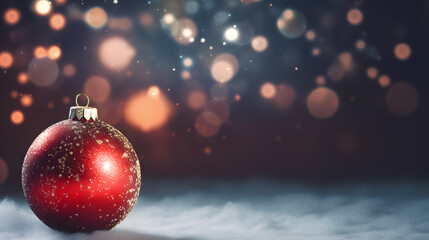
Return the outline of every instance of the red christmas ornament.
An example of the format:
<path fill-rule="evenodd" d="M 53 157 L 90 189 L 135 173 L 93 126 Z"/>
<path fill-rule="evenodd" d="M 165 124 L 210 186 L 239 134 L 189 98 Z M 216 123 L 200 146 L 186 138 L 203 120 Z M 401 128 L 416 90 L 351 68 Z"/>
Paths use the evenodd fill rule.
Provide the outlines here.
<path fill-rule="evenodd" d="M 79 106 L 76 101 L 79 95 L 75 98 L 77 106 L 70 108 L 69 119 L 55 124 L 43 131 L 35 140 L 30 147 L 25 158 L 22 171 L 22 183 L 25 196 L 29 205 L 38 218 L 51 228 L 67 232 L 91 232 L 97 230 L 107 230 L 111 229 L 121 222 L 130 212 L 137 200 L 139 192 L 141 180 L 139 160 L 132 146 L 125 136 L 112 126 L 97 119 L 97 109 Z"/>

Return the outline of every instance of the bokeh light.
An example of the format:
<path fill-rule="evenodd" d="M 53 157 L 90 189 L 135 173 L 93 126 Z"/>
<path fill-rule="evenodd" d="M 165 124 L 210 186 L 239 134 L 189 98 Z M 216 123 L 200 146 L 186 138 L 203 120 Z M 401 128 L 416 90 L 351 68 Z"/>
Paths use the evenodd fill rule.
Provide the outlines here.
<path fill-rule="evenodd" d="M 125 120 L 131 125 L 145 132 L 153 131 L 160 128 L 167 123 L 172 113 L 172 109 L 170 101 L 160 92 L 158 96 L 154 97 L 146 90 L 144 90 L 130 97 L 125 106 Z"/>
<path fill-rule="evenodd" d="M 224 123 L 225 122 L 229 119 L 230 113 L 230 109 L 226 102 L 221 100 L 211 100 L 204 105 L 204 111 L 213 113 L 217 116 L 220 121 L 220 123 Z"/>
<path fill-rule="evenodd" d="M 265 36 L 259 35 L 254 37 L 251 42 L 251 45 L 254 51 L 258 52 L 262 52 L 266 50 L 268 46 L 268 41 Z"/>
<path fill-rule="evenodd" d="M 97 29 L 101 28 L 102 27 L 106 24 L 108 18 L 107 14 L 103 8 L 99 7 L 96 7 L 89 9 L 86 13 L 84 18 L 86 23 L 91 27 Z"/>
<path fill-rule="evenodd" d="M 389 76 L 385 75 L 381 75 L 378 79 L 378 82 L 381 87 L 388 87 L 390 85 L 391 81 Z"/>
<path fill-rule="evenodd" d="M 285 110 L 291 108 L 294 103 L 297 96 L 297 94 L 295 90 L 292 86 L 285 84 L 281 84 L 277 86 L 275 96 L 273 100 L 277 108 Z"/>
<path fill-rule="evenodd" d="M 35 85 L 45 87 L 52 85 L 56 80 L 58 76 L 59 72 L 59 69 L 57 63 L 53 60 L 49 58 L 35 58 L 29 63 L 28 70 L 28 76 L 29 78 Z"/>
<path fill-rule="evenodd" d="M 26 72 L 21 72 L 17 75 L 17 79 L 18 83 L 22 84 L 26 84 L 28 81 L 28 76 Z"/>
<path fill-rule="evenodd" d="M 153 97 L 156 97 L 160 95 L 160 89 L 156 86 L 151 86 L 150 88 L 149 86 L 148 93 L 149 95 Z"/>
<path fill-rule="evenodd" d="M 177 22 L 178 23 L 173 25 L 171 31 L 172 35 L 174 38 L 179 44 L 186 45 L 194 42 L 196 37 L 198 33 L 198 30 L 193 20 L 185 18 L 181 19 Z"/>
<path fill-rule="evenodd" d="M 76 72 L 75 66 L 72 64 L 65 64 L 63 68 L 63 72 L 64 76 L 69 77 L 73 77 Z"/>
<path fill-rule="evenodd" d="M 104 40 L 101 44 L 99 50 L 99 57 L 102 64 L 107 68 L 111 70 L 118 71 L 123 70 L 129 66 L 134 57 L 136 53 L 135 49 L 128 41 L 121 37 L 111 37 Z"/>
<path fill-rule="evenodd" d="M 52 59 L 53 60 L 58 60 L 61 56 L 62 52 L 60 48 L 61 47 L 59 47 L 55 45 L 54 45 L 50 47 L 49 48 L 47 51 L 48 57 Z"/>
<path fill-rule="evenodd" d="M 347 18 L 348 22 L 352 25 L 359 25 L 363 20 L 363 16 L 362 12 L 358 9 L 351 9 L 347 14 Z"/>
<path fill-rule="evenodd" d="M 366 46 L 366 44 L 364 40 L 358 40 L 356 43 L 356 48 L 359 50 L 363 50 Z"/>
<path fill-rule="evenodd" d="M 6 10 L 4 14 L 4 19 L 5 23 L 9 24 L 10 25 L 14 25 L 18 23 L 20 19 L 21 16 L 19 11 L 15 8 L 10 8 Z"/>
<path fill-rule="evenodd" d="M 195 128 L 198 134 L 204 137 L 211 137 L 215 135 L 216 135 L 220 128 L 221 124 L 221 122 L 218 116 L 214 113 L 207 111 L 205 111 L 198 116 L 195 122 Z"/>
<path fill-rule="evenodd" d="M 118 18 L 110 18 L 108 21 L 108 25 L 109 29 L 122 31 L 127 32 L 131 30 L 133 26 L 133 23 L 130 18 L 125 17 L 122 17 Z"/>
<path fill-rule="evenodd" d="M 239 32 L 237 28 L 235 27 L 230 27 L 226 29 L 224 33 L 224 37 L 227 41 L 232 42 L 236 41 L 237 39 L 238 41 L 239 36 Z"/>
<path fill-rule="evenodd" d="M 184 57 L 183 64 L 184 66 L 189 68 L 190 67 L 193 65 L 193 60 L 191 58 L 187 57 L 185 59 Z"/>
<path fill-rule="evenodd" d="M 148 27 L 152 26 L 154 21 L 152 15 L 148 13 L 145 13 L 140 16 L 140 22 L 142 25 L 143 26 Z"/>
<path fill-rule="evenodd" d="M 20 102 L 23 107 L 30 107 L 33 103 L 33 97 L 29 94 L 25 94 L 21 96 Z"/>
<path fill-rule="evenodd" d="M 237 60 L 233 55 L 226 53 L 225 54 L 221 54 L 216 57 L 213 61 L 211 67 L 211 74 L 212 76 L 217 82 L 224 83 L 229 81 L 237 74 L 239 65 Z"/>
<path fill-rule="evenodd" d="M 327 82 L 326 81 L 325 77 L 320 75 L 321 76 L 317 76 L 316 79 L 316 83 L 319 85 L 323 85 Z"/>
<path fill-rule="evenodd" d="M 1 158 L 0 159 L 0 184 L 3 184 L 6 180 L 8 177 L 9 172 L 7 163 Z"/>
<path fill-rule="evenodd" d="M 220 83 L 213 85 L 210 91 L 211 95 L 214 100 L 226 100 L 228 95 L 228 90 L 226 84 Z"/>
<path fill-rule="evenodd" d="M 54 13 L 50 18 L 49 23 L 52 29 L 56 31 L 62 30 L 65 27 L 66 23 L 66 19 L 63 14 L 58 13 Z"/>
<path fill-rule="evenodd" d="M 347 71 L 351 70 L 352 66 L 352 57 L 350 53 L 348 52 L 344 52 L 339 55 L 339 60 L 345 70 Z"/>
<path fill-rule="evenodd" d="M 34 56 L 34 57 L 39 58 L 43 58 L 48 56 L 48 52 L 47 49 L 42 46 L 37 46 L 34 50 L 33 52 Z"/>
<path fill-rule="evenodd" d="M 173 15 L 174 14 L 168 13 L 164 15 L 162 19 L 162 23 L 168 26 L 173 24 L 176 20 L 175 16 Z"/>
<path fill-rule="evenodd" d="M 267 82 L 262 85 L 260 89 L 260 93 L 263 98 L 270 99 L 274 98 L 274 97 L 276 93 L 276 88 L 273 83 Z"/>
<path fill-rule="evenodd" d="M 366 72 L 368 77 L 368 78 L 373 79 L 374 79 L 378 76 L 378 72 L 377 68 L 373 67 L 369 67 Z"/>
<path fill-rule="evenodd" d="M 312 41 L 316 38 L 316 35 L 314 31 L 313 30 L 309 30 L 307 31 L 305 37 L 306 35 L 307 40 Z"/>
<path fill-rule="evenodd" d="M 407 60 L 411 55 L 411 49 L 409 45 L 405 43 L 400 43 L 396 45 L 394 49 L 394 53 L 397 59 L 402 60 Z"/>
<path fill-rule="evenodd" d="M 51 3 L 47 0 L 35 0 L 34 7 L 35 12 L 39 15 L 44 16 L 48 15 L 51 11 L 52 7 L 51 8 Z"/>
<path fill-rule="evenodd" d="M 306 30 L 307 25 L 307 21 L 305 17 L 300 11 L 292 9 L 285 9 L 280 16 L 277 21 L 277 27 L 281 33 L 285 36 L 289 38 L 296 38 L 302 35 Z"/>
<path fill-rule="evenodd" d="M 20 125 L 24 120 L 24 115 L 21 111 L 17 110 L 15 110 L 11 113 L 10 118 L 11 122 L 16 125 Z"/>
<path fill-rule="evenodd" d="M 6 51 L 2 51 L 4 52 L 0 52 L 0 67 L 4 69 L 7 69 L 11 67 L 13 63 L 13 59 L 14 61 L 12 54 Z"/>
<path fill-rule="evenodd" d="M 193 0 L 188 0 L 185 4 L 184 6 L 185 12 L 192 15 L 197 13 L 199 10 L 199 3 L 197 1 Z"/>
<path fill-rule="evenodd" d="M 198 110 L 202 108 L 206 102 L 206 96 L 203 92 L 199 90 L 195 90 L 190 93 L 189 94 L 187 98 L 187 103 L 190 108 L 196 110 Z"/>
<path fill-rule="evenodd" d="M 419 96 L 417 90 L 414 86 L 409 83 L 405 82 L 397 82 L 390 87 L 387 93 L 386 98 L 386 102 L 389 110 L 392 114 L 400 116 L 406 116 L 412 114 L 417 108 L 419 100 Z"/>
<path fill-rule="evenodd" d="M 111 90 L 111 86 L 108 80 L 105 78 L 101 76 L 92 76 L 85 82 L 84 87 L 84 92 L 88 95 L 91 100 L 98 104 L 104 103 L 109 97 L 110 95 Z"/>
<path fill-rule="evenodd" d="M 331 117 L 335 114 L 339 107 L 339 101 L 338 97 L 336 93 L 330 89 L 325 87 L 318 87 L 312 91 L 309 95 L 307 99 L 307 107 L 311 115 L 319 119 L 326 119 Z"/>

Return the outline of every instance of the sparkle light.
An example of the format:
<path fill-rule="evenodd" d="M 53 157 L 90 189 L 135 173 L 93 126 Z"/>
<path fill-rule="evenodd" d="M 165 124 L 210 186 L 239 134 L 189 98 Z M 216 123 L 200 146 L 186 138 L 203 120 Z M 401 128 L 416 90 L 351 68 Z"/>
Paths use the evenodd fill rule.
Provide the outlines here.
<path fill-rule="evenodd" d="M 347 14 L 347 18 L 348 22 L 352 25 L 358 25 L 362 22 L 363 18 L 363 16 L 362 12 L 358 9 L 351 9 Z"/>
<path fill-rule="evenodd" d="M 264 36 L 260 35 L 254 37 L 251 42 L 251 45 L 254 51 L 258 52 L 262 52 L 266 50 L 268 46 L 268 41 Z"/>
<path fill-rule="evenodd" d="M 274 97 L 276 93 L 276 88 L 273 83 L 267 82 L 262 85 L 260 89 L 260 93 L 263 98 L 270 99 L 274 98 Z"/>
<path fill-rule="evenodd" d="M 160 92 L 157 97 L 150 96 L 147 91 L 142 91 L 132 96 L 126 103 L 125 110 L 125 120 L 131 125 L 145 132 L 152 131 L 161 128 L 165 124 L 166 124 L 171 115 L 171 104 L 169 100 Z"/>
<path fill-rule="evenodd" d="M 62 52 L 60 48 L 61 47 L 59 47 L 55 45 L 54 45 L 50 47 L 47 52 L 48 57 L 54 60 L 58 60 L 61 56 Z"/>
<path fill-rule="evenodd" d="M 49 14 L 50 13 L 52 8 L 50 2 L 47 0 L 36 0 L 34 5 L 34 9 L 38 15 L 45 16 Z"/>
<path fill-rule="evenodd" d="M 4 69 L 7 69 L 11 67 L 13 63 L 13 57 L 9 52 L 5 51 L 1 52 L 0 53 L 0 67 Z"/>
<path fill-rule="evenodd" d="M 10 118 L 11 122 L 16 125 L 20 125 L 24 120 L 24 115 L 21 111 L 17 110 L 15 110 L 11 113 Z"/>
<path fill-rule="evenodd" d="M 117 18 L 110 18 L 108 21 L 108 26 L 110 29 L 122 31 L 127 32 L 131 30 L 133 26 L 133 24 L 131 20 L 129 18 L 125 17 L 119 17 Z"/>
<path fill-rule="evenodd" d="M 325 87 L 318 87 L 311 92 L 307 99 L 307 107 L 311 115 L 317 118 L 322 119 L 326 119 L 334 115 L 338 109 L 339 105 L 339 101 L 338 97 L 336 93 L 330 89 Z"/>
<path fill-rule="evenodd" d="M 406 82 L 397 82 L 390 87 L 386 96 L 386 102 L 389 110 L 392 114 L 400 116 L 406 116 L 412 114 L 417 108 L 419 100 L 417 89 L 412 85 Z"/>
<path fill-rule="evenodd" d="M 406 60 L 410 57 L 411 53 L 411 49 L 408 44 L 404 43 L 400 43 L 396 45 L 394 49 L 394 53 L 397 59 L 402 60 Z"/>
<path fill-rule="evenodd" d="M 305 31 L 307 26 L 307 22 L 305 17 L 300 11 L 292 9 L 285 9 L 280 16 L 277 21 L 277 27 L 281 33 L 285 36 L 289 38 L 296 38 L 302 35 Z"/>
<path fill-rule="evenodd" d="M 235 76 L 238 71 L 238 61 L 233 55 L 225 53 L 226 54 L 221 54 L 219 55 L 213 60 L 211 68 L 211 74 L 213 78 L 217 81 L 221 83 L 224 83 L 229 81 Z"/>
<path fill-rule="evenodd" d="M 101 44 L 99 50 L 99 57 L 102 64 L 107 68 L 114 71 L 119 71 L 123 70 L 128 67 L 134 57 L 136 53 L 134 47 L 130 45 L 130 43 L 121 37 L 111 37 L 104 40 Z"/>
<path fill-rule="evenodd" d="M 85 82 L 84 87 L 84 92 L 88 95 L 91 100 L 98 104 L 104 103 L 109 97 L 110 95 L 111 90 L 111 86 L 108 80 L 105 78 L 101 76 L 92 76 Z"/>
<path fill-rule="evenodd" d="M 227 41 L 232 42 L 236 41 L 239 37 L 239 33 L 238 29 L 233 27 L 230 27 L 226 29 L 224 33 L 224 36 Z"/>
<path fill-rule="evenodd" d="M 28 74 L 29 78 L 35 85 L 45 87 L 52 85 L 56 80 L 58 76 L 59 72 L 58 66 L 56 62 L 56 61 L 53 60 L 49 58 L 34 58 L 29 64 L 28 70 Z"/>
<path fill-rule="evenodd" d="M 12 25 L 14 25 L 18 23 L 20 19 L 20 13 L 17 9 L 13 8 L 8 8 L 4 14 L 4 20 L 7 24 Z"/>
<path fill-rule="evenodd" d="M 160 90 L 157 86 L 153 86 L 149 88 L 148 91 L 149 96 L 155 97 L 159 96 L 160 92 Z"/>
<path fill-rule="evenodd" d="M 21 96 L 20 102 L 23 107 L 29 107 L 33 104 L 33 100 L 32 96 L 28 94 L 25 94 Z"/>
<path fill-rule="evenodd" d="M 107 14 L 104 9 L 103 9 L 100 7 L 96 7 L 89 9 L 86 13 L 84 19 L 89 26 L 93 28 L 98 29 L 102 27 L 106 24 L 107 20 Z"/>
<path fill-rule="evenodd" d="M 49 23 L 52 29 L 56 31 L 62 30 L 65 26 L 66 25 L 66 21 L 65 16 L 59 13 L 54 13 L 50 18 Z"/>
<path fill-rule="evenodd" d="M 140 22 L 142 26 L 148 27 L 152 26 L 153 22 L 153 18 L 151 14 L 147 13 L 145 13 L 140 16 Z"/>
<path fill-rule="evenodd" d="M 171 32 L 173 37 L 179 44 L 186 45 L 194 42 L 198 32 L 197 28 L 195 24 L 191 19 L 183 18 L 184 19 L 180 19 L 177 23 L 172 26 Z"/>

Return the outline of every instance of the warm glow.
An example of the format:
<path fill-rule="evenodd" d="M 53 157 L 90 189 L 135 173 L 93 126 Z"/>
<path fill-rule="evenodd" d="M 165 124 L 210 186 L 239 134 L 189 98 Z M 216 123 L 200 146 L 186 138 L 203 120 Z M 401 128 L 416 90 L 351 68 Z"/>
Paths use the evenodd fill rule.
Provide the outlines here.
<path fill-rule="evenodd" d="M 20 102 L 23 107 L 30 107 L 33 103 L 33 99 L 31 95 L 25 94 L 26 95 L 22 95 L 20 101 Z"/>
<path fill-rule="evenodd" d="M 211 74 L 214 79 L 218 82 L 222 83 L 230 81 L 236 74 L 238 71 L 238 62 L 236 58 L 232 55 L 230 54 L 221 54 L 214 59 L 212 63 L 211 70 Z"/>
<path fill-rule="evenodd" d="M 155 130 L 161 128 L 165 124 L 166 124 L 171 115 L 171 104 L 169 100 L 160 92 L 158 96 L 156 97 L 151 96 L 147 91 L 141 91 L 130 98 L 127 102 L 125 108 L 125 118 L 128 123 L 133 126 L 145 132 Z"/>
<path fill-rule="evenodd" d="M 227 29 L 226 30 L 224 34 L 225 39 L 228 41 L 233 42 L 237 40 L 238 40 L 239 36 L 239 32 L 237 28 L 231 27 Z"/>
<path fill-rule="evenodd" d="M 44 48 L 45 47 L 39 46 L 35 48 L 34 51 L 34 56 L 37 58 L 43 58 L 48 56 L 48 51 Z"/>
<path fill-rule="evenodd" d="M 316 83 L 319 85 L 323 85 L 327 82 L 326 81 L 325 77 L 321 76 L 317 76 L 316 79 Z"/>
<path fill-rule="evenodd" d="M 0 52 L 0 67 L 4 69 L 10 68 L 12 66 L 13 62 L 13 57 L 9 52 L 3 51 L 4 52 Z"/>
<path fill-rule="evenodd" d="M 275 96 L 273 100 L 276 106 L 277 107 L 281 109 L 288 109 L 292 106 L 295 101 L 297 94 L 294 88 L 288 85 L 284 84 L 281 84 L 277 86 Z"/>
<path fill-rule="evenodd" d="M 173 25 L 171 31 L 172 35 L 174 38 L 179 44 L 186 45 L 194 42 L 198 32 L 196 25 L 191 19 L 181 19 L 177 22 L 178 23 Z"/>
<path fill-rule="evenodd" d="M 133 24 L 131 20 L 129 18 L 125 17 L 120 17 L 122 18 L 110 18 L 108 21 L 108 26 L 110 29 L 123 31 L 126 32 L 131 30 L 133 26 Z"/>
<path fill-rule="evenodd" d="M 307 25 L 307 21 L 304 15 L 300 12 L 296 10 L 291 9 L 287 9 L 283 11 L 283 12 L 280 16 L 277 21 L 277 28 L 279 29 L 280 33 L 289 38 L 296 38 L 300 36 L 305 32 Z"/>
<path fill-rule="evenodd" d="M 175 19 L 174 15 L 170 13 L 169 13 L 165 15 L 164 15 L 162 19 L 163 23 L 167 25 L 170 25 L 174 23 Z"/>
<path fill-rule="evenodd" d="M 97 29 L 102 27 L 106 24 L 107 20 L 107 15 L 104 9 L 103 9 L 99 7 L 94 7 L 87 11 L 84 18 L 86 22 L 90 27 L 95 28 Z"/>
<path fill-rule="evenodd" d="M 16 110 L 12 112 L 10 116 L 10 119 L 13 124 L 17 125 L 21 124 L 24 120 L 24 115 L 21 111 L 17 110 Z"/>
<path fill-rule="evenodd" d="M 361 40 L 358 40 L 356 43 L 356 48 L 359 50 L 363 50 L 366 46 L 366 45 L 365 41 Z"/>
<path fill-rule="evenodd" d="M 386 96 L 386 101 L 389 110 L 392 114 L 400 116 L 406 116 L 412 114 L 417 108 L 419 100 L 419 95 L 415 87 L 409 83 L 405 82 L 397 82 L 390 87 Z"/>
<path fill-rule="evenodd" d="M 384 87 L 388 87 L 390 85 L 391 81 L 389 76 L 385 75 L 381 75 L 378 80 L 380 86 Z"/>
<path fill-rule="evenodd" d="M 194 91 L 189 94 L 187 100 L 188 105 L 191 109 L 198 110 L 202 108 L 206 102 L 206 96 L 203 92 L 196 90 L 198 91 Z"/>
<path fill-rule="evenodd" d="M 183 61 L 183 65 L 186 67 L 191 67 L 193 64 L 193 60 L 190 58 L 185 58 Z"/>
<path fill-rule="evenodd" d="M 306 35 L 306 37 L 309 41 L 313 41 L 315 39 L 316 35 L 314 31 L 312 30 L 308 30 L 306 33 L 305 37 Z"/>
<path fill-rule="evenodd" d="M 37 14 L 44 16 L 50 13 L 51 9 L 51 5 L 49 1 L 47 0 L 36 0 L 35 3 L 34 8 Z"/>
<path fill-rule="evenodd" d="M 318 48 L 314 48 L 312 49 L 312 53 L 315 57 L 316 56 L 320 55 L 320 49 Z"/>
<path fill-rule="evenodd" d="M 63 69 L 63 73 L 66 77 L 70 77 L 74 75 L 76 71 L 76 70 L 74 66 L 75 65 L 70 64 L 66 64 Z"/>
<path fill-rule="evenodd" d="M 149 88 L 148 91 L 149 96 L 156 97 L 160 95 L 160 90 L 157 86 L 153 86 Z"/>
<path fill-rule="evenodd" d="M 268 82 L 263 84 L 260 89 L 260 93 L 263 98 L 270 99 L 274 97 L 276 93 L 276 88 L 273 84 Z"/>
<path fill-rule="evenodd" d="M 186 70 L 181 73 L 181 77 L 185 80 L 187 80 L 191 77 L 191 73 L 187 70 Z"/>
<path fill-rule="evenodd" d="M 111 70 L 118 71 L 123 70 L 129 66 L 136 53 L 134 47 L 130 45 L 128 41 L 121 37 L 111 37 L 104 40 L 101 44 L 99 50 L 99 57 L 102 64 L 107 68 Z"/>
<path fill-rule="evenodd" d="M 49 23 L 52 29 L 56 31 L 61 30 L 65 27 L 66 23 L 66 19 L 65 19 L 64 15 L 63 15 L 59 13 L 54 13 L 50 18 Z"/>
<path fill-rule="evenodd" d="M 55 0 L 56 5 L 60 5 L 59 6 L 64 4 L 68 1 L 66 0 Z"/>
<path fill-rule="evenodd" d="M 29 63 L 28 70 L 28 74 L 29 78 L 32 82 L 38 86 L 46 87 L 52 85 L 56 80 L 58 76 L 59 72 L 59 70 L 57 62 L 49 58 L 44 57 L 46 58 L 35 58 Z"/>
<path fill-rule="evenodd" d="M 367 70 L 367 75 L 370 79 L 374 79 L 376 78 L 378 74 L 378 70 L 374 67 L 369 67 Z"/>
<path fill-rule="evenodd" d="M 266 50 L 268 46 L 268 41 L 265 37 L 260 35 L 253 38 L 251 42 L 251 45 L 254 51 L 258 52 L 262 52 Z"/>
<path fill-rule="evenodd" d="M 396 45 L 394 49 L 394 53 L 397 58 L 397 59 L 402 60 L 406 60 L 410 57 L 411 53 L 411 49 L 409 45 L 405 43 L 400 43 Z"/>
<path fill-rule="evenodd" d="M 152 25 L 153 23 L 153 18 L 151 14 L 147 13 L 140 15 L 140 22 L 143 26 L 148 27 Z"/>
<path fill-rule="evenodd" d="M 85 82 L 84 87 L 84 92 L 88 95 L 91 100 L 98 104 L 102 103 L 106 101 L 110 95 L 111 90 L 111 86 L 109 82 L 106 78 L 99 76 L 92 76 Z"/>
<path fill-rule="evenodd" d="M 348 22 L 353 25 L 358 25 L 362 22 L 363 18 L 363 16 L 362 12 L 358 9 L 353 9 L 348 12 L 347 17 Z"/>
<path fill-rule="evenodd" d="M 7 10 L 6 11 L 4 14 L 4 20 L 7 24 L 12 25 L 14 25 L 18 23 L 20 19 L 20 13 L 17 9 L 13 8 L 11 8 Z"/>
<path fill-rule="evenodd" d="M 19 73 L 17 77 L 18 83 L 22 84 L 26 84 L 28 81 L 28 76 L 26 72 L 22 72 L 20 73 Z"/>
<path fill-rule="evenodd" d="M 56 60 L 60 58 L 62 53 L 60 48 L 58 46 L 54 45 L 52 46 L 48 49 L 48 57 L 54 60 Z"/>
<path fill-rule="evenodd" d="M 352 57 L 350 53 L 349 52 L 345 52 L 341 54 L 340 53 L 339 59 L 344 69 L 348 71 L 349 70 L 351 70 L 352 66 Z"/>
<path fill-rule="evenodd" d="M 334 115 L 338 109 L 339 105 L 339 101 L 338 97 L 336 93 L 330 89 L 325 87 L 318 87 L 310 93 L 307 99 L 307 107 L 311 115 L 317 118 L 321 119 L 325 119 L 330 117 Z"/>

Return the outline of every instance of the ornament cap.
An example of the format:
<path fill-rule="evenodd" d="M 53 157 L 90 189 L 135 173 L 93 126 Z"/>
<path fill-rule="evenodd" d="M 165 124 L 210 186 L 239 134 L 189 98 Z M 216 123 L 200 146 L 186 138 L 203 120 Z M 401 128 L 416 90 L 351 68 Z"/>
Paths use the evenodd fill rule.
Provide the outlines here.
<path fill-rule="evenodd" d="M 89 98 L 86 94 L 82 93 L 81 93 L 76 96 L 76 106 L 74 106 L 70 107 L 69 115 L 69 119 L 85 122 L 88 121 L 94 121 L 98 120 L 98 113 L 96 108 L 90 107 L 89 106 Z M 87 98 L 87 102 L 86 106 L 80 106 L 78 103 L 78 99 L 81 95 L 85 96 Z"/>

